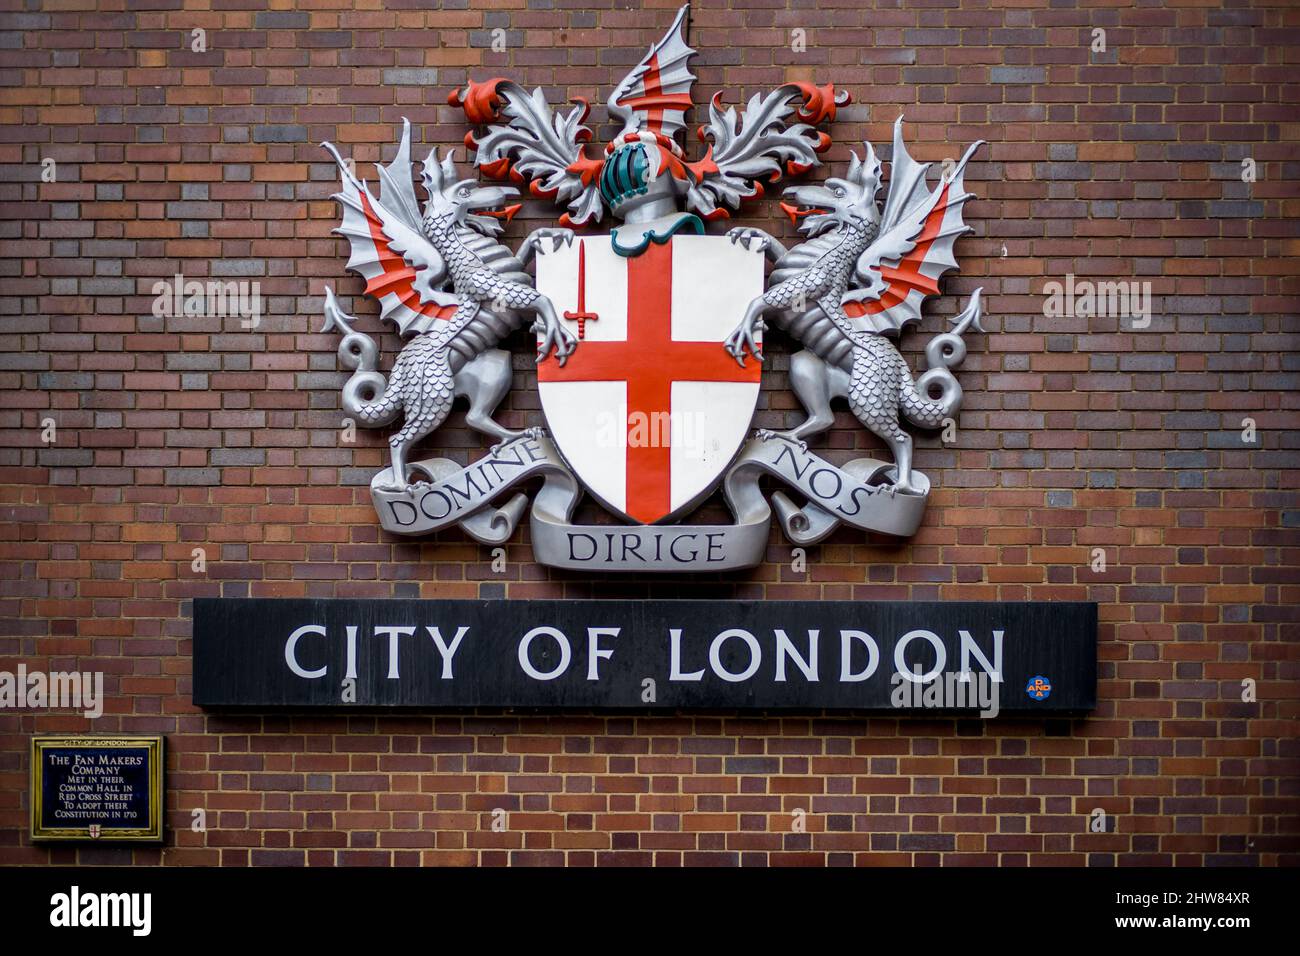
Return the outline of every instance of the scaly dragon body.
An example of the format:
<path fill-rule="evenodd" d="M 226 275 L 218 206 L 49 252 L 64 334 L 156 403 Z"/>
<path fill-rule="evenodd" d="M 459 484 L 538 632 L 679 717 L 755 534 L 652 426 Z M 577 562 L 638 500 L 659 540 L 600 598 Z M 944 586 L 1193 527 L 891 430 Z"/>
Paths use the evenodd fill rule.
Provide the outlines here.
<path fill-rule="evenodd" d="M 775 326 L 800 341 L 826 362 L 840 366 L 851 353 L 853 340 L 846 327 L 849 321 L 842 313 L 840 301 L 848 286 L 854 264 L 873 238 L 872 230 L 856 225 L 847 229 L 827 232 L 796 245 L 777 260 L 769 276 L 769 288 L 762 298 L 777 309 L 773 314 Z"/>

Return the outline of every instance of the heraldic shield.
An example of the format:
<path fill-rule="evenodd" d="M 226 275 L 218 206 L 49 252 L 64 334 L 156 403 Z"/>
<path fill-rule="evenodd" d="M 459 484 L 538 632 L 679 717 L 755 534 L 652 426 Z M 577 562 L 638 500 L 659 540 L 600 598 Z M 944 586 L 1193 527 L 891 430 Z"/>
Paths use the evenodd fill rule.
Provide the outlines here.
<path fill-rule="evenodd" d="M 579 344 L 563 365 L 553 356 L 538 364 L 538 389 L 549 433 L 565 461 L 587 489 L 606 508 L 630 521 L 647 524 L 675 519 L 690 511 L 714 490 L 747 437 L 759 394 L 760 364 L 738 365 L 722 347 L 749 305 L 764 289 L 764 256 L 726 238 L 677 233 L 664 243 L 651 242 L 634 257 L 618 254 L 609 236 L 584 237 L 537 256 L 537 289 L 550 299 Z"/>

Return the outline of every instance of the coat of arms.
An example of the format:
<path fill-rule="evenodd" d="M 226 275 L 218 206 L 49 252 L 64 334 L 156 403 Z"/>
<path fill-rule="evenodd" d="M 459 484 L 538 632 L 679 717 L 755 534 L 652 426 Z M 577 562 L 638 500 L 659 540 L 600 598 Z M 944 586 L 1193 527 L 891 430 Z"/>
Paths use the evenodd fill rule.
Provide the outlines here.
<path fill-rule="evenodd" d="M 781 205 L 803 236 L 790 250 L 761 230 L 743 227 L 709 236 L 705 224 L 725 218 L 778 181 L 816 167 L 831 138 L 820 130 L 850 98 L 832 87 L 793 82 L 752 98 L 739 113 L 714 98 L 700 136 L 708 150 L 692 162 L 680 142 L 694 82 L 684 6 L 669 30 L 609 96 L 608 112 L 623 128 L 598 159 L 587 155 L 586 102 L 556 113 L 543 94 L 498 77 L 450 94 L 475 128 L 465 139 L 479 172 L 504 185 L 484 185 L 432 150 L 422 163 L 423 203 L 414 188 L 409 122 L 392 163 L 380 167 L 376 195 L 327 143 L 341 170 L 342 233 L 350 242 L 349 264 L 407 340 L 387 376 L 378 369 L 378 348 L 326 290 L 326 328 L 341 331 L 340 360 L 354 372 L 343 389 L 343 406 L 362 426 L 401 424 L 390 437 L 391 465 L 372 479 L 372 496 L 384 528 L 400 534 L 422 534 L 455 524 L 484 544 L 504 543 L 528 511 L 536 560 L 555 567 L 658 571 L 744 568 L 761 562 L 773 510 L 790 542 L 808 546 L 845 524 L 898 536 L 913 534 L 922 518 L 930 482 L 912 467 L 912 440 L 900 421 L 935 430 L 958 413 L 963 392 L 951 370 L 965 358 L 964 331 L 979 327 L 979 294 L 925 350 L 929 368 L 917 380 L 889 338 L 920 318 L 923 299 L 937 293 L 964 225 L 963 171 L 978 142 L 933 185 L 903 144 L 901 118 L 895 127 L 889 188 L 881 205 L 881 163 L 868 143 L 843 177 L 786 188 Z M 763 333 L 770 324 L 803 345 L 791 358 L 790 381 L 808 417 L 789 432 L 750 431 L 759 395 Z M 537 335 L 538 390 L 547 427 L 513 432 L 492 417 L 511 385 L 511 356 L 497 345 L 526 322 Z M 830 427 L 837 397 L 891 449 L 892 463 L 862 457 L 837 466 L 809 450 L 807 440 Z M 442 424 L 458 398 L 468 401 L 466 422 L 494 440 L 489 453 L 466 467 L 442 458 L 413 460 L 414 446 Z M 514 253 L 499 239 L 521 188 L 567 207 L 557 227 L 534 230 Z M 719 487 L 736 520 L 727 526 L 679 523 Z M 577 526 L 571 519 L 584 492 L 623 522 Z M 758 489 L 764 473 L 789 486 L 801 500 Z M 545 481 L 532 499 L 512 486 L 539 474 Z M 576 234 L 573 227 L 593 228 L 608 215 L 616 222 L 607 234 Z"/>

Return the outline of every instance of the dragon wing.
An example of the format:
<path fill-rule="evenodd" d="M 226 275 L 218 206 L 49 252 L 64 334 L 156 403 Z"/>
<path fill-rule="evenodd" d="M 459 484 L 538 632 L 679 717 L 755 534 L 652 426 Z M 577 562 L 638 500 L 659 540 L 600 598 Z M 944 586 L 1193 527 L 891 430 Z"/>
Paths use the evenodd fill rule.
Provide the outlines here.
<path fill-rule="evenodd" d="M 685 127 L 685 113 L 692 106 L 691 91 L 696 78 L 689 68 L 689 59 L 697 53 L 686 42 L 689 8 L 687 3 L 680 9 L 672 26 L 632 71 L 619 84 L 607 101 L 608 112 L 613 119 L 623 124 L 615 143 L 644 130 L 671 139 Z"/>
<path fill-rule="evenodd" d="M 691 180 L 687 193 L 687 207 L 708 219 L 726 218 L 742 199 L 763 195 L 760 179 L 776 180 L 783 172 L 795 175 L 821 163 L 817 155 L 830 146 L 831 138 L 813 127 L 825 120 L 834 120 L 836 108 L 852 101 L 846 91 L 836 92 L 832 83 L 820 88 L 809 83 L 795 82 L 783 85 L 765 96 L 754 94 L 739 117 L 734 108 L 720 109 L 720 93 L 709 103 L 710 122 L 699 129 L 699 137 L 710 144 L 706 156 L 698 162 L 685 164 Z M 786 120 L 794 113 L 799 121 L 787 127 Z"/>
<path fill-rule="evenodd" d="M 959 267 L 952 253 L 956 238 L 972 229 L 963 222 L 962 207 L 974 195 L 964 191 L 963 175 L 966 165 L 983 141 L 978 141 L 968 149 L 949 176 L 943 177 L 932 191 L 925 177 L 930 164 L 917 164 L 904 147 L 901 115 L 895 123 L 891 179 L 877 237 L 858 258 L 853 277 L 863 286 L 846 292 L 843 299 L 844 309 L 856 329 L 869 333 L 895 332 L 920 319 L 923 299 L 939 293 L 939 279 L 948 271 Z"/>
<path fill-rule="evenodd" d="M 580 225 L 593 218 L 599 222 L 603 209 L 597 181 L 604 161 L 586 158 L 582 145 L 591 138 L 591 130 L 583 124 L 589 108 L 581 99 L 568 114 L 554 114 L 540 87 L 529 94 L 516 83 L 499 77 L 481 83 L 470 82 L 465 89 L 452 92 L 449 103 L 463 108 L 471 124 L 490 127 L 477 141 L 472 133 L 466 136 L 466 147 L 477 147 L 474 162 L 488 176 L 499 180 L 508 177 L 520 183 L 530 179 L 529 190 L 535 197 L 556 199 L 569 207 L 561 222 Z"/>
<path fill-rule="evenodd" d="M 365 292 L 380 301 L 382 319 L 393 321 L 403 336 L 430 331 L 435 321 L 451 317 L 459 300 L 440 288 L 448 279 L 445 261 L 424 234 L 412 177 L 408 120 L 403 120 L 403 136 L 396 157 L 387 167 L 379 166 L 380 196 L 376 198 L 365 183 L 355 178 L 331 142 L 322 144 L 334 157 L 340 169 L 342 189 L 332 197 L 340 203 L 344 214 L 341 225 L 333 231 L 349 239 L 351 253 L 346 267 L 366 279 Z"/>

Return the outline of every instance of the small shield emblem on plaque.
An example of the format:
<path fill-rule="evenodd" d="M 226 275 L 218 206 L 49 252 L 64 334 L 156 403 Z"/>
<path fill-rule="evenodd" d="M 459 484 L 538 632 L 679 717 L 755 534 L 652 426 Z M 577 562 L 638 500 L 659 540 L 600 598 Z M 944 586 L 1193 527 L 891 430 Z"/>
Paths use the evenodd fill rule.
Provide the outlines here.
<path fill-rule="evenodd" d="M 88 829 L 89 835 L 92 839 L 98 839 L 101 835 L 101 825 L 97 824 L 91 824 Z"/>

